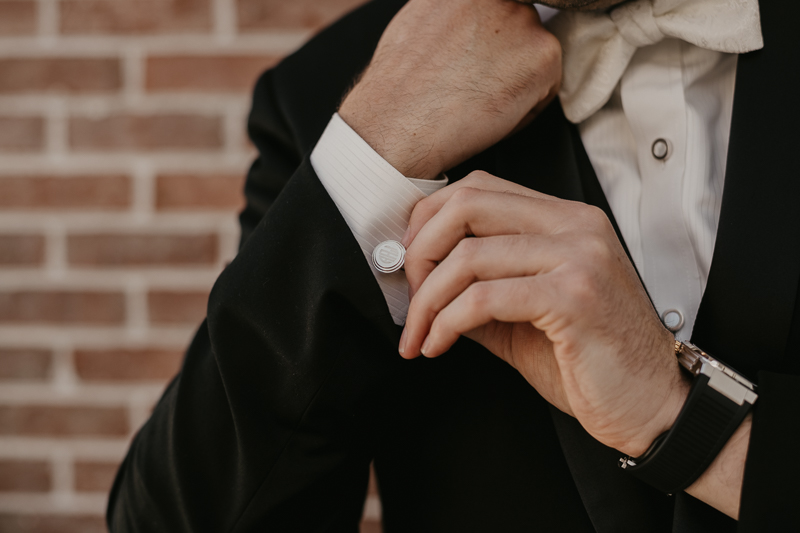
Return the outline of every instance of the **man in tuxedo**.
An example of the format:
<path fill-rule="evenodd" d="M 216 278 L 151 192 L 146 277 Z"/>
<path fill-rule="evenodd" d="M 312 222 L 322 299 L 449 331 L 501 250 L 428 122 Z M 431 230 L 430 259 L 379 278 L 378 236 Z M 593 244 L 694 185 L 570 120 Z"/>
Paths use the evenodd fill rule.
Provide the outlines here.
<path fill-rule="evenodd" d="M 248 178 L 241 251 L 214 286 L 206 319 L 189 350 L 182 369 L 135 440 L 114 484 L 108 514 L 111 531 L 356 530 L 370 461 L 374 459 L 382 496 L 385 531 L 724 531 L 738 527 L 742 532 L 798 528 L 795 481 L 800 469 L 793 453 L 798 399 L 800 237 L 798 165 L 792 153 L 797 105 L 793 93 L 791 8 L 762 5 L 758 30 L 767 46 L 738 57 L 730 135 L 723 135 L 728 153 L 714 254 L 691 239 L 694 256 L 713 255 L 697 310 L 683 310 L 677 323 L 659 308 L 663 292 L 646 260 L 654 255 L 631 238 L 637 228 L 622 213 L 608 170 L 593 118 L 599 112 L 634 123 L 628 108 L 642 98 L 635 81 L 657 60 L 635 54 L 656 50 L 651 21 L 637 14 L 642 0 L 624 8 L 643 35 L 604 94 L 578 95 L 587 84 L 567 66 L 577 32 L 559 34 L 566 53 L 561 98 L 568 121 L 557 101 L 546 107 L 559 82 L 557 45 L 530 7 L 499 1 L 430 2 L 413 0 L 384 31 L 403 2 L 374 1 L 331 28 L 259 80 L 249 127 L 260 154 Z M 615 466 L 621 452 L 637 457 L 682 413 L 691 384 L 675 362 L 671 335 L 658 318 L 661 313 L 665 324 L 758 383 L 759 400 L 710 467 L 684 492 L 669 497 Z M 389 183 L 393 175 L 429 180 L 450 167 L 452 182 L 478 169 L 514 183 L 475 173 L 419 202 L 403 240 L 408 246 L 407 274 L 414 295 L 404 336 L 399 335 L 406 304 L 391 293 L 403 284 L 375 275 L 365 258 L 371 240 L 385 230 L 361 227 L 336 176 L 371 168 L 376 180 Z M 560 290 L 506 285 L 506 293 L 487 290 L 470 305 L 450 305 L 498 281 L 540 280 L 552 270 L 570 274 L 546 285 Z M 488 273 L 466 259 L 486 255 L 500 265 L 529 265 L 533 271 Z M 655 159 L 675 162 L 688 141 L 648 145 Z M 638 33 L 627 34 L 619 6 L 606 16 L 630 45 Z M 336 167 L 336 154 L 363 154 L 367 166 Z M 374 53 L 371 64 L 329 124 L 343 94 Z M 426 185 L 413 183 L 409 200 L 426 196 Z M 436 358 L 463 332 L 478 341 L 458 340 L 445 356 Z M 637 265 L 654 302 L 649 302 L 632 264 Z M 473 274 L 467 283 L 452 285 L 469 268 Z M 508 336 L 525 341 L 508 348 Z M 625 47 L 614 34 L 604 40 Z"/>

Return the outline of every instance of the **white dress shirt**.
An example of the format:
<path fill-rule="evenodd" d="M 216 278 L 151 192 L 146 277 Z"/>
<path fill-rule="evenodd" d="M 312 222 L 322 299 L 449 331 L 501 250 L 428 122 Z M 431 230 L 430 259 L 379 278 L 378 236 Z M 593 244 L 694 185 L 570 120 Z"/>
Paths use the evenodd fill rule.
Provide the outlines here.
<path fill-rule="evenodd" d="M 737 55 L 705 50 L 675 38 L 637 50 L 607 105 L 578 126 L 582 140 L 635 265 L 660 315 L 680 339 L 689 339 L 707 280 L 717 232 L 730 131 Z"/>
<path fill-rule="evenodd" d="M 395 324 L 404 325 L 408 309 L 408 283 L 402 270 L 389 274 L 378 272 L 371 260 L 373 249 L 380 243 L 386 240 L 400 241 L 407 228 L 412 209 L 418 201 L 446 185 L 448 179 L 424 180 L 405 177 L 371 148 L 337 113 L 333 116 L 311 155 L 311 163 L 321 182 L 337 206 L 365 255 L 383 293 Z"/>
<path fill-rule="evenodd" d="M 719 216 L 730 129 L 737 55 L 707 50 L 674 38 L 637 50 L 607 104 L 579 125 L 581 138 L 639 273 L 659 313 L 678 338 L 689 339 L 710 268 Z M 402 237 L 411 209 L 418 200 L 447 183 L 443 180 L 423 192 L 418 187 L 426 182 L 404 178 L 339 118 L 336 114 L 311 155 L 312 165 L 356 237 L 369 263 L 373 247 L 383 240 Z M 404 324 L 408 306 L 407 287 L 403 272 L 387 275 L 373 269 L 396 324 Z"/>

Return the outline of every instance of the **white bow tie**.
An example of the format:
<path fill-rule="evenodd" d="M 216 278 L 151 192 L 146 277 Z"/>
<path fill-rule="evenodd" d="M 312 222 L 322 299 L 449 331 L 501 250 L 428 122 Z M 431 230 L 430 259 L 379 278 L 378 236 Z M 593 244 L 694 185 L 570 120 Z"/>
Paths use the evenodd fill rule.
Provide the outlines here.
<path fill-rule="evenodd" d="M 559 96 L 566 116 L 573 123 L 582 122 L 601 108 L 609 99 L 637 49 L 657 43 L 666 38 L 678 38 L 702 48 L 729 53 L 746 53 L 763 47 L 758 4 L 757 0 L 635 0 L 613 9 L 610 13 L 598 12 L 561 12 L 548 24 L 548 28 L 560 40 L 563 51 L 563 78 Z"/>

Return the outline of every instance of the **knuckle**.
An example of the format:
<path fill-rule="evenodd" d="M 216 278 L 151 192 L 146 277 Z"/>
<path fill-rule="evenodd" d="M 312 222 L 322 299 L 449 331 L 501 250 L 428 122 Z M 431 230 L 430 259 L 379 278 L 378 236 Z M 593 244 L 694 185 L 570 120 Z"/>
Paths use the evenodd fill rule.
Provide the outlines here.
<path fill-rule="evenodd" d="M 470 286 L 465 293 L 465 302 L 466 310 L 472 314 L 478 313 L 485 309 L 489 301 L 489 285 L 484 282 L 477 282 L 470 285 Z"/>
<path fill-rule="evenodd" d="M 481 188 L 494 177 L 487 172 L 480 170 L 473 171 L 461 180 L 466 186 L 477 188 Z"/>
<path fill-rule="evenodd" d="M 546 61 L 552 63 L 561 62 L 562 50 L 560 42 L 550 31 L 540 33 L 540 38 L 539 47 Z"/>
<path fill-rule="evenodd" d="M 582 236 L 579 245 L 579 254 L 584 257 L 586 262 L 593 265 L 601 265 L 606 263 L 612 258 L 612 253 L 606 240 L 599 234 L 592 232 Z"/>
<path fill-rule="evenodd" d="M 605 213 L 599 207 L 584 204 L 580 211 L 580 219 L 584 225 L 594 230 L 601 230 L 606 228 L 610 223 Z"/>
<path fill-rule="evenodd" d="M 462 210 L 472 204 L 480 193 L 481 192 L 478 188 L 468 187 L 462 187 L 453 194 L 448 203 L 448 208 L 453 209 Z"/>
<path fill-rule="evenodd" d="M 453 195 L 451 199 L 455 202 L 459 202 L 470 201 L 480 192 L 478 188 L 466 186 L 458 189 Z"/>
<path fill-rule="evenodd" d="M 598 293 L 596 281 L 593 275 L 587 269 L 579 269 L 571 274 L 564 282 L 566 286 L 564 291 L 568 296 L 569 302 L 578 309 L 581 309 L 595 301 Z"/>
<path fill-rule="evenodd" d="M 481 245 L 480 239 L 474 238 L 465 238 L 458 242 L 451 254 L 456 261 L 461 262 L 467 261 L 477 253 Z"/>
<path fill-rule="evenodd" d="M 412 220 L 421 219 L 427 219 L 435 213 L 435 203 L 430 196 L 424 198 L 417 202 L 412 211 Z"/>

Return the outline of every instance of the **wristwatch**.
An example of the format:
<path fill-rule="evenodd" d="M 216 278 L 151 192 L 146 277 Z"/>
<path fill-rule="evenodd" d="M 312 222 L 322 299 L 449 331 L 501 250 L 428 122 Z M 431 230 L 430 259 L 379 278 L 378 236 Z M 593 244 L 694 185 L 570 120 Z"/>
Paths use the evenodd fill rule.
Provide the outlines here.
<path fill-rule="evenodd" d="M 672 428 L 658 437 L 644 454 L 635 458 L 628 456 L 621 458 L 619 466 L 645 482 L 668 494 L 676 493 L 690 486 L 708 467 L 743 420 L 757 399 L 756 386 L 737 372 L 721 363 L 689 342 L 675 341 L 675 352 L 680 364 L 694 376 L 692 387 L 685 403 Z"/>

